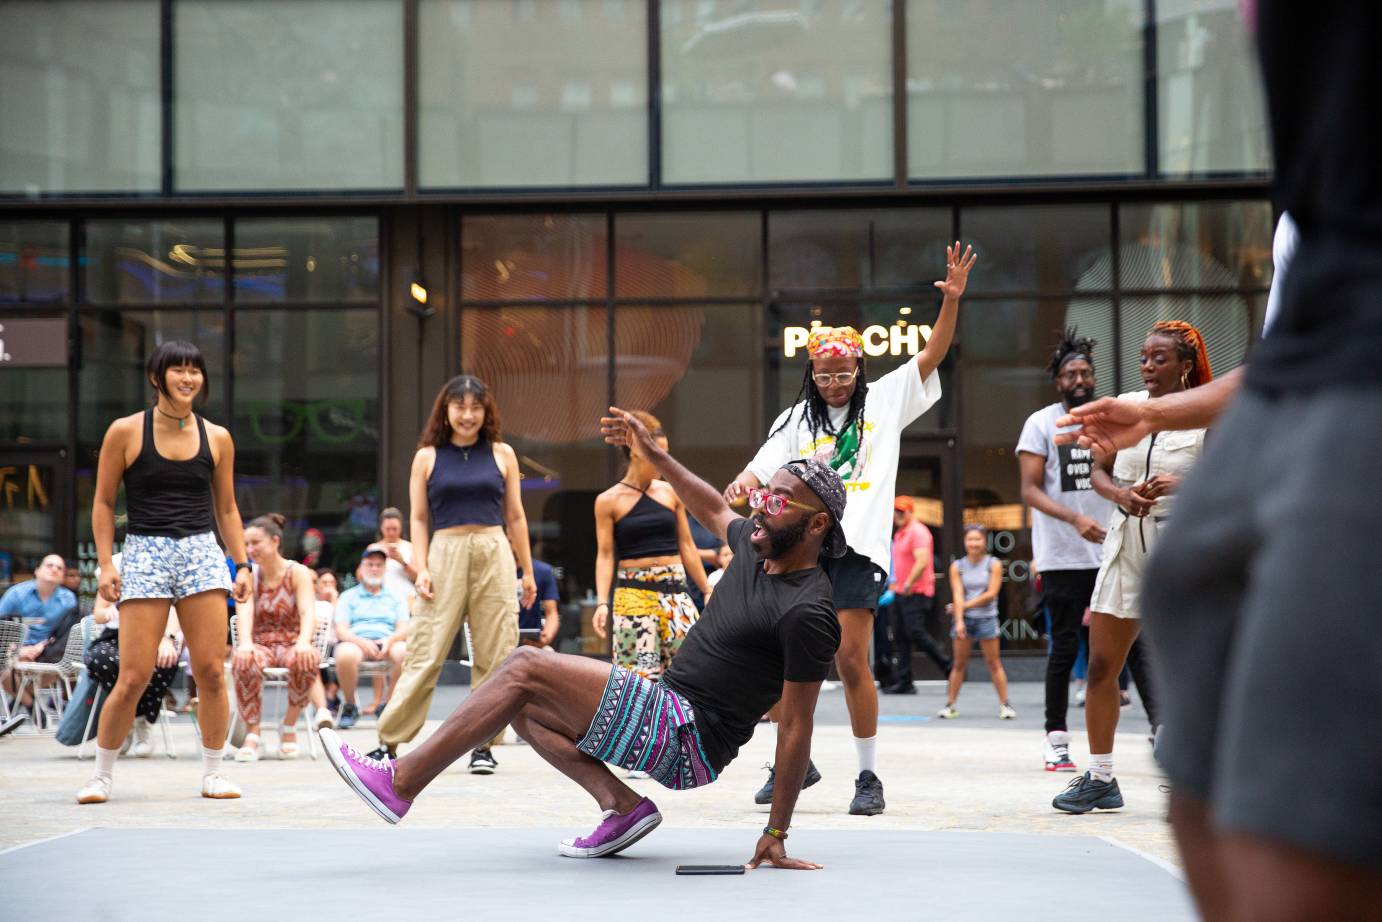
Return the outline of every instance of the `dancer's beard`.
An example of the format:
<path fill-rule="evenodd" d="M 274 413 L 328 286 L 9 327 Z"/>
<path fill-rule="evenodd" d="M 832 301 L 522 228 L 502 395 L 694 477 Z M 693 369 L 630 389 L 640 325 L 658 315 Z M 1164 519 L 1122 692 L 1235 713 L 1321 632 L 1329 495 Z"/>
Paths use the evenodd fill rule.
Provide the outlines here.
<path fill-rule="evenodd" d="M 771 559 L 783 556 L 801 542 L 804 537 L 807 526 L 807 518 L 802 518 L 796 525 L 779 528 L 775 528 L 764 519 L 761 524 L 767 534 L 769 541 L 769 548 L 764 558 Z"/>
<path fill-rule="evenodd" d="M 1073 408 L 1089 402 L 1093 397 L 1093 389 L 1080 385 L 1061 392 L 1063 401 L 1067 407 Z"/>

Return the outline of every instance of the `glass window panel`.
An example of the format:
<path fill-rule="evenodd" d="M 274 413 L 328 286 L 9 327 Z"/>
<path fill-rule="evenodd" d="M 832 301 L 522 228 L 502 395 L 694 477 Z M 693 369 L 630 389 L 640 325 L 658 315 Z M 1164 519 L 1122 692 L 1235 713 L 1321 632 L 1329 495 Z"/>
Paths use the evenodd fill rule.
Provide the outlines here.
<path fill-rule="evenodd" d="M 7 367 L 0 364 L 0 445 L 20 445 L 30 442 L 66 442 L 68 434 L 68 373 L 66 367 Z M 0 344 L 3 344 L 3 331 L 6 321 L 0 321 Z"/>
<path fill-rule="evenodd" d="M 347 218 L 269 219 L 240 220 L 235 223 L 234 296 L 240 303 L 297 302 L 374 302 L 380 297 L 379 221 L 372 217 Z"/>
<path fill-rule="evenodd" d="M 462 0 L 424 0 L 420 7 L 419 76 L 419 182 L 432 187 L 501 187 L 647 184 L 648 178 L 647 41 L 645 4 L 611 4 L 599 0 L 534 4 L 532 18 L 516 29 L 511 3 Z"/>
<path fill-rule="evenodd" d="M 934 280 L 945 278 L 945 246 L 953 242 L 951 210 L 929 209 L 780 211 L 769 213 L 770 290 L 855 290 L 867 288 L 929 287 Z"/>
<path fill-rule="evenodd" d="M 857 0 L 847 3 L 804 3 L 785 0 L 741 0 L 735 3 L 663 3 L 661 25 L 663 177 L 667 183 L 720 183 L 886 179 L 893 175 L 892 141 L 891 4 L 885 0 Z"/>
<path fill-rule="evenodd" d="M 160 40 L 158 0 L 119 0 L 15 2 L 0 3 L 0 126 L 0 191 L 26 194 L 78 192 L 157 192 L 161 185 Z"/>
<path fill-rule="evenodd" d="M 1156 3 L 1159 142 L 1159 161 L 1162 174 L 1181 175 L 1215 172 L 1267 171 L 1271 165 L 1265 101 L 1256 57 L 1236 0 L 1160 0 Z"/>
<path fill-rule="evenodd" d="M 616 359 L 616 405 L 629 410 L 648 410 L 661 420 L 675 456 L 699 476 L 720 488 L 728 484 L 752 458 L 764 439 L 763 312 L 759 304 L 745 305 L 692 305 L 617 308 L 615 319 Z"/>
<path fill-rule="evenodd" d="M 979 207 L 962 210 L 960 224 L 962 242 L 973 245 L 979 257 L 970 277 L 967 293 L 1091 290 L 1107 290 L 1113 288 L 1110 216 L 1107 205 L 1072 206 Z"/>
<path fill-rule="evenodd" d="M 1144 170 L 1142 0 L 916 0 L 907 0 L 908 174 L 915 179 L 1140 173 Z"/>
<path fill-rule="evenodd" d="M 758 213 L 692 213 L 672 212 L 657 214 L 616 215 L 615 272 L 617 297 L 690 298 L 713 296 L 757 295 L 761 288 L 761 227 Z"/>
<path fill-rule="evenodd" d="M 353 573 L 361 547 L 374 538 L 378 517 L 379 316 L 376 310 L 313 310 L 244 312 L 236 317 L 235 381 L 236 497 L 244 518 L 277 511 L 287 516 L 284 553 L 298 558 L 304 555 L 303 535 L 315 528 L 323 541 L 315 565 L 332 567 L 344 574 Z"/>
<path fill-rule="evenodd" d="M 914 357 L 924 346 L 939 309 L 939 299 L 916 300 L 861 303 L 797 303 L 775 304 L 770 307 L 766 331 L 765 350 L 768 367 L 769 386 L 766 422 L 774 420 L 783 409 L 799 400 L 803 391 L 808 358 L 803 346 L 812 325 L 853 326 L 864 335 L 866 347 L 866 373 L 869 380 L 876 380 Z M 952 386 L 955 363 L 953 350 L 938 368 L 943 392 L 940 401 L 904 430 L 909 434 L 920 434 L 940 428 L 952 428 L 954 424 L 954 395 Z"/>
<path fill-rule="evenodd" d="M 501 411 L 504 438 L 517 452 L 523 477 L 522 492 L 535 556 L 559 569 L 563 614 L 560 650 L 609 656 L 608 641 L 600 642 L 592 631 L 596 542 L 592 509 L 595 497 L 610 485 L 614 469 L 612 452 L 598 435 L 598 420 L 608 407 L 608 311 L 600 307 L 506 307 L 462 309 L 461 369 L 487 382 Z"/>
<path fill-rule="evenodd" d="M 393 189 L 403 184 L 403 54 L 401 5 L 370 0 L 181 0 L 176 4 L 175 181 L 179 190 Z"/>
<path fill-rule="evenodd" d="M 1145 390 L 1139 369 L 1140 351 L 1153 323 L 1164 320 L 1183 320 L 1195 326 L 1204 338 L 1211 368 L 1217 377 L 1242 364 L 1255 336 L 1254 299 L 1233 294 L 1213 295 L 1181 295 L 1169 294 L 1122 298 L 1119 317 L 1121 348 L 1120 393 Z"/>
<path fill-rule="evenodd" d="M 607 252 L 608 238 L 605 215 L 577 215 L 532 215 L 464 217 L 462 224 L 462 298 L 476 300 L 577 300 L 605 297 L 607 290 Z"/>
<path fill-rule="evenodd" d="M 85 226 L 85 239 L 81 264 L 85 298 L 88 302 L 139 304 L 172 303 L 220 303 L 224 297 L 224 225 L 219 219 L 200 219 L 157 221 L 119 220 L 89 220 Z"/>
<path fill-rule="evenodd" d="M 19 303 L 61 302 L 68 298 L 69 258 L 69 226 L 66 222 L 43 221 L 0 221 L 0 304 Z"/>
<path fill-rule="evenodd" d="M 1270 287 L 1272 275 L 1273 218 L 1270 202 L 1205 202 L 1122 205 L 1119 210 L 1121 251 L 1119 271 L 1121 289 Z"/>

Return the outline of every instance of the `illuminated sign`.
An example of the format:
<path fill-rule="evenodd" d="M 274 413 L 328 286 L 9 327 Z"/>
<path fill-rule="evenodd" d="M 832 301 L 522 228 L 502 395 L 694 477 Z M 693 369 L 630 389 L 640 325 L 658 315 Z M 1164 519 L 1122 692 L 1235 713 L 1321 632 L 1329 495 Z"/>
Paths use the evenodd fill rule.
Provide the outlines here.
<path fill-rule="evenodd" d="M 886 327 L 878 325 L 867 326 L 861 331 L 866 355 L 873 357 L 888 355 L 897 356 L 918 354 L 931 334 L 931 327 L 927 325 L 901 324 Z M 811 332 L 809 327 L 788 326 L 783 329 L 783 355 L 788 358 L 793 357 L 806 346 Z"/>

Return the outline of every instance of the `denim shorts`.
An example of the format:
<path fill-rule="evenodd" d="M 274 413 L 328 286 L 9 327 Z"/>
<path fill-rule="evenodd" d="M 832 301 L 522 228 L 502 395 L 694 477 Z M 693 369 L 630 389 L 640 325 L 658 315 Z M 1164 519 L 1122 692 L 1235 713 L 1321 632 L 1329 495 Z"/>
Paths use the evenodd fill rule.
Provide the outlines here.
<path fill-rule="evenodd" d="M 964 615 L 964 621 L 967 639 L 973 641 L 979 641 L 997 638 L 1001 634 L 998 615 L 979 616 L 975 617 Z M 955 638 L 955 632 L 952 625 L 951 638 Z"/>
<path fill-rule="evenodd" d="M 232 585 L 225 555 L 212 532 L 183 537 L 128 535 L 124 543 L 120 568 L 121 582 L 120 602 L 136 599 L 171 599 L 175 602 L 199 593 L 214 590 L 230 592 Z"/>

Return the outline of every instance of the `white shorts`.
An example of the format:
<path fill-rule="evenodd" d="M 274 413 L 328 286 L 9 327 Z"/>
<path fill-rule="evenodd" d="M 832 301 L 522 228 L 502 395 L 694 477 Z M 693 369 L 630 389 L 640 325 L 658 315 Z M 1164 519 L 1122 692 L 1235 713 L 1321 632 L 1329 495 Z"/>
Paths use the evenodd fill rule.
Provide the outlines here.
<path fill-rule="evenodd" d="M 1147 561 L 1155 545 L 1158 533 L 1166 520 L 1149 516 L 1141 518 L 1128 517 L 1116 509 L 1102 548 L 1102 558 L 1090 604 L 1091 611 L 1126 619 L 1140 619 L 1143 576 Z"/>
<path fill-rule="evenodd" d="M 121 583 L 120 603 L 132 599 L 167 598 L 177 601 L 208 590 L 231 591 L 232 584 L 226 558 L 213 533 L 207 532 L 180 538 L 162 536 L 128 535 L 124 543 L 120 567 Z"/>

